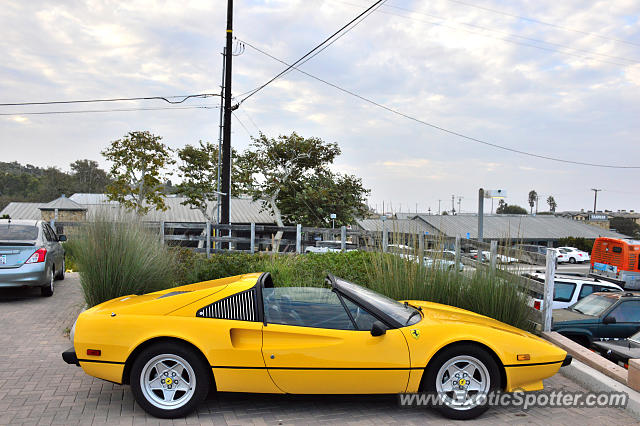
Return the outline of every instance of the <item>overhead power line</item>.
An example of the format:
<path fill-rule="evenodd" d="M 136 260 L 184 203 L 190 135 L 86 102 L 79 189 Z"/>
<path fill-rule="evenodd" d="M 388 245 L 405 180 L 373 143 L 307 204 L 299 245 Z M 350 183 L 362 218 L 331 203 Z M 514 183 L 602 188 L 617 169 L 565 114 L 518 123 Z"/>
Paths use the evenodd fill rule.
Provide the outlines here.
<path fill-rule="evenodd" d="M 120 112 L 145 111 L 170 110 L 208 109 L 216 109 L 220 106 L 214 106 L 201 105 L 197 106 L 169 107 L 132 108 L 113 109 L 95 110 L 75 110 L 53 111 L 29 112 L 0 113 L 0 116 L 15 116 L 38 115 L 72 114 L 85 113 L 97 113 Z"/>
<path fill-rule="evenodd" d="M 43 105 L 68 104 L 89 103 L 112 102 L 129 101 L 152 100 L 161 100 L 171 104 L 179 104 L 184 102 L 189 99 L 196 98 L 204 98 L 216 96 L 221 96 L 218 94 L 205 93 L 201 94 L 169 96 L 164 97 L 162 96 L 142 97 L 120 98 L 94 99 L 62 101 L 47 101 L 31 102 L 9 103 L 0 103 L 0 106 L 20 106 Z M 172 99 L 178 99 L 176 100 L 170 100 Z"/>
<path fill-rule="evenodd" d="M 327 38 L 322 42 L 308 52 L 275 76 L 262 85 L 243 95 L 247 95 L 240 99 L 240 104 L 260 91 L 278 78 L 286 73 L 315 52 L 322 48 L 325 44 L 329 43 L 332 39 L 338 35 L 348 27 L 370 11 L 382 3 L 387 0 L 378 0 L 364 11 L 357 16 Z"/>
<path fill-rule="evenodd" d="M 531 22 L 552 27 L 585 35 L 587 35 L 603 39 L 636 46 L 640 46 L 640 43 L 637 43 L 621 39 L 601 35 L 597 33 L 575 29 L 552 23 L 511 13 L 498 10 L 458 0 L 448 0 L 448 1 L 483 10 Z"/>
<path fill-rule="evenodd" d="M 251 48 L 268 57 L 298 71 L 303 74 L 368 103 L 405 118 L 455 136 L 487 146 L 514 153 L 536 158 L 548 160 L 562 163 L 586 166 L 616 169 L 640 169 L 640 166 L 617 165 L 576 161 L 554 157 L 547 155 L 537 154 L 497 144 L 466 135 L 456 131 L 448 129 L 412 116 L 384 105 L 361 95 L 318 77 L 287 63 L 245 41 L 241 41 Z"/>
<path fill-rule="evenodd" d="M 514 44 L 567 55 L 597 61 L 614 65 L 625 66 L 640 63 L 640 60 L 635 59 L 611 55 L 604 53 L 599 53 L 591 50 L 579 48 L 557 43 L 520 35 L 497 29 L 466 22 L 453 22 L 457 25 L 446 24 L 447 19 L 427 13 L 393 5 L 386 4 L 385 7 L 404 11 L 425 16 L 443 21 L 444 22 L 435 22 L 388 11 L 381 10 L 377 10 L 377 12 L 431 25 L 460 30 L 483 37 L 502 41 Z M 558 47 L 553 48 L 495 36 L 459 27 L 461 26 L 470 27 L 519 39 L 548 45 Z M 616 60 L 625 61 L 630 62 L 626 63 L 615 62 L 596 57 L 582 55 L 575 52 L 581 52 L 590 55 L 595 55 Z M 343 4 L 355 7 L 361 7 L 361 5 L 339 0 L 332 0 Z M 556 48 L 567 49 L 574 52 L 568 52 Z"/>

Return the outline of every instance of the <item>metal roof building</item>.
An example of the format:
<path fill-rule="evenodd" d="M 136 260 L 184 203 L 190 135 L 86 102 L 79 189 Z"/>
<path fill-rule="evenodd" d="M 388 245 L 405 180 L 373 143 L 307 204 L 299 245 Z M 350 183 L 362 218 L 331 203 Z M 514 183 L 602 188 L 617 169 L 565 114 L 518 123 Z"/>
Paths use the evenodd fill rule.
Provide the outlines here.
<path fill-rule="evenodd" d="M 60 198 L 47 204 L 37 203 L 12 202 L 0 212 L 0 216 L 7 214 L 13 219 L 42 219 L 41 209 L 51 210 L 55 208 L 70 210 L 87 209 L 87 218 L 91 219 L 100 215 L 113 216 L 124 216 L 131 213 L 117 203 L 108 201 L 104 194 L 75 194 L 68 198 Z M 182 203 L 186 199 L 182 197 L 167 197 L 164 202 L 168 208 L 166 211 L 152 210 L 142 217 L 142 221 L 161 222 L 205 223 L 206 219 L 200 211 Z M 261 201 L 254 201 L 249 198 L 232 198 L 230 208 L 230 222 L 236 224 L 246 224 L 250 223 L 263 224 L 275 224 L 275 220 L 271 211 L 263 209 Z M 211 203 L 211 207 L 215 212 L 215 202 Z M 80 201 L 88 201 L 92 203 L 84 203 Z M 56 207 L 49 207 L 54 203 Z"/>
<path fill-rule="evenodd" d="M 539 241 L 553 241 L 568 237 L 594 239 L 599 237 L 626 238 L 624 235 L 595 226 L 586 224 L 566 218 L 549 215 L 497 215 L 485 215 L 483 221 L 483 238 L 488 240 Z M 468 233 L 469 238 L 474 239 L 478 238 L 478 215 L 419 215 L 414 218 L 423 223 L 429 230 L 442 236 L 451 237 L 459 236 L 466 238 Z"/>
<path fill-rule="evenodd" d="M 421 235 L 432 230 L 429 226 L 419 221 L 406 219 L 389 219 L 384 222 L 384 228 L 390 233 L 412 234 Z M 371 232 L 382 232 L 383 226 L 383 221 L 379 219 L 360 219 L 356 221 L 357 228 Z"/>

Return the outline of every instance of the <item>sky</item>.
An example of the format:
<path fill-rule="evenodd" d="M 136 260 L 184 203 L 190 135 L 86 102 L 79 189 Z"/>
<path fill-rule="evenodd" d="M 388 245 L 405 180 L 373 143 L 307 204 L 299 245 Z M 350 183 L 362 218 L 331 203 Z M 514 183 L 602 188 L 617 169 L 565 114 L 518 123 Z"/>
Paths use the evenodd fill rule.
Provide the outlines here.
<path fill-rule="evenodd" d="M 593 209 L 594 188 L 604 190 L 598 193 L 598 210 L 640 210 L 640 3 L 633 0 L 589 1 L 389 0 L 330 46 L 300 67 L 305 72 L 420 121 L 410 120 L 292 70 L 241 104 L 232 122 L 232 147 L 242 151 L 260 131 L 268 136 L 295 133 L 338 143 L 343 152 L 332 167 L 337 172 L 358 175 L 370 191 L 369 204 L 379 210 L 407 211 L 450 210 L 452 194 L 464 213 L 477 211 L 478 188 L 505 190 L 508 203 L 528 207 L 528 191 L 536 190 L 540 200 L 539 211 L 548 211 L 547 196 L 554 196 L 559 210 Z M 0 103 L 10 103 L 219 93 L 226 22 L 226 0 L 153 1 L 149 0 L 108 0 L 22 1 L 4 0 L 1 7 Z M 63 105 L 0 106 L 0 160 L 69 169 L 70 162 L 85 158 L 97 160 L 104 169 L 110 167 L 99 152 L 131 131 L 149 130 L 174 150 L 201 140 L 217 142 L 219 126 L 219 98 L 191 99 L 175 107 L 159 100 Z M 234 34 L 245 46 L 235 45 L 232 88 L 236 99 L 274 77 L 284 66 L 251 47 L 257 48 L 291 64 L 368 7 L 373 0 L 235 0 L 234 5 Z M 546 157 L 627 168 L 595 167 L 548 160 L 499 149 L 472 139 Z M 82 110 L 109 112 L 46 114 L 32 113 Z"/>

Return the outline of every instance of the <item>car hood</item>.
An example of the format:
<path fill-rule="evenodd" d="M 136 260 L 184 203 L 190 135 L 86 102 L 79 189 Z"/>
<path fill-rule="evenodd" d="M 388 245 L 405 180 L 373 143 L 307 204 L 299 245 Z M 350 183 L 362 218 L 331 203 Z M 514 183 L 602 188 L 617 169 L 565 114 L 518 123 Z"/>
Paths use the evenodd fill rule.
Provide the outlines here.
<path fill-rule="evenodd" d="M 494 319 L 489 317 L 466 310 L 450 306 L 431 302 L 421 301 L 407 301 L 411 306 L 421 307 L 424 317 L 436 322 L 445 323 L 453 323 L 460 324 L 461 322 L 499 329 L 500 330 L 528 337 L 538 338 L 532 334 Z"/>
<path fill-rule="evenodd" d="M 597 321 L 598 317 L 590 315 L 582 314 L 578 312 L 567 309 L 557 309 L 553 311 L 553 322 L 556 323 L 564 322 L 583 323 L 591 323 Z"/>

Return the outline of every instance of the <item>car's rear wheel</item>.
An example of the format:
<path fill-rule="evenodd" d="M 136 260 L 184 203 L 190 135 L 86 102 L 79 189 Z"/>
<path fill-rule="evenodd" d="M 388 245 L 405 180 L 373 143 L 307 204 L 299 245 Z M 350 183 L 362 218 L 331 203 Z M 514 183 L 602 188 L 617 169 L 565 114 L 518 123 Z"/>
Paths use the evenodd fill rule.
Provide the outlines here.
<path fill-rule="evenodd" d="M 576 263 L 576 259 L 573 257 L 572 256 L 569 260 L 569 263 L 574 264 Z"/>
<path fill-rule="evenodd" d="M 186 346 L 171 342 L 165 342 L 152 345 L 141 352 L 135 360 L 132 366 L 130 380 L 132 392 L 139 405 L 148 413 L 158 418 L 175 418 L 184 416 L 191 412 L 206 398 L 210 385 L 209 370 L 199 355 Z"/>
<path fill-rule="evenodd" d="M 45 297 L 49 297 L 53 295 L 54 291 L 54 272 L 53 268 L 52 268 L 49 275 L 49 279 L 47 284 L 45 286 L 41 287 L 41 295 Z"/>
<path fill-rule="evenodd" d="M 64 258 L 63 259 L 62 263 L 61 268 L 60 267 L 56 278 L 58 280 L 64 280 L 65 276 L 66 262 Z"/>
<path fill-rule="evenodd" d="M 472 419 L 484 413 L 489 407 L 487 403 L 490 392 L 498 389 L 500 385 L 500 376 L 498 367 L 492 356 L 480 347 L 469 344 L 453 346 L 442 351 L 430 363 L 429 368 L 425 373 L 425 381 L 423 381 L 423 390 L 438 395 L 439 404 L 433 404 L 435 408 L 448 418 L 463 420 Z"/>

